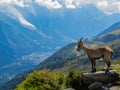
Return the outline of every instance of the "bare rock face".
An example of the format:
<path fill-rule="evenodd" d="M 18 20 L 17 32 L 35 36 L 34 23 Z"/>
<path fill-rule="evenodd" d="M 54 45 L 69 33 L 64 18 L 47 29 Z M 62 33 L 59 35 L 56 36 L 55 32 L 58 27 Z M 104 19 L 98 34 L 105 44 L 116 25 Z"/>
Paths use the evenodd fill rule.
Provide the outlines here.
<path fill-rule="evenodd" d="M 93 83 L 94 82 L 99 82 L 103 84 L 113 83 L 117 81 L 119 81 L 119 75 L 115 70 L 111 70 L 106 74 L 105 75 L 105 71 L 100 71 L 93 73 L 84 73 L 82 77 L 82 83 L 85 85 L 89 85 Z"/>
<path fill-rule="evenodd" d="M 63 89 L 66 90 L 76 90 L 72 88 L 66 88 L 68 89 Z"/>
<path fill-rule="evenodd" d="M 109 89 L 110 90 L 120 90 L 120 86 L 114 86 Z"/>
<path fill-rule="evenodd" d="M 98 82 L 93 82 L 95 83 L 90 84 L 88 87 L 89 90 L 98 90 L 102 89 L 102 83 Z"/>
<path fill-rule="evenodd" d="M 100 71 L 93 73 L 83 73 L 83 75 L 78 78 L 80 79 L 76 81 L 78 82 L 79 80 L 79 87 L 75 86 L 77 87 L 73 87 L 76 89 L 71 88 L 63 89 L 66 90 L 120 90 L 120 85 L 117 85 L 119 81 L 120 84 L 120 77 L 119 73 L 116 73 L 118 72 L 114 70 L 110 70 L 109 72 L 105 74 L 105 71 Z"/>

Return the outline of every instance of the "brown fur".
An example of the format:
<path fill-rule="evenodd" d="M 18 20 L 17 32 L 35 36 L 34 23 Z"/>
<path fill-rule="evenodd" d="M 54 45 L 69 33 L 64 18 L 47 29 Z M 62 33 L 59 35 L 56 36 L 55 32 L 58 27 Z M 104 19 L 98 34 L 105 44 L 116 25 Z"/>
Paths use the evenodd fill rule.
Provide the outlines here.
<path fill-rule="evenodd" d="M 109 68 L 111 64 L 110 59 L 112 55 L 113 51 L 112 49 L 107 46 L 104 46 L 92 48 L 88 48 L 88 47 L 84 45 L 82 40 L 81 39 L 78 43 L 77 51 L 80 51 L 82 49 L 88 56 L 91 61 L 92 67 L 92 71 L 90 72 L 96 72 L 96 60 L 101 59 L 99 58 L 103 58 L 104 62 L 107 64 L 107 68 L 106 72 L 109 72 Z"/>

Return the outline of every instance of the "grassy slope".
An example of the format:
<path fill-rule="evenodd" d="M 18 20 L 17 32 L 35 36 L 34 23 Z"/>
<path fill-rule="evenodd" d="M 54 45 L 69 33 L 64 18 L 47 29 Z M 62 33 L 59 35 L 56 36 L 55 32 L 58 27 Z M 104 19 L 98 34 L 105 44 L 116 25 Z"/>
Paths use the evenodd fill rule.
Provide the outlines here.
<path fill-rule="evenodd" d="M 63 72 L 68 73 L 70 69 L 74 69 L 78 71 L 86 71 L 90 72 L 91 70 L 91 65 L 90 61 L 85 54 L 82 53 L 82 54 L 76 52 L 75 49 L 76 44 L 74 43 L 72 44 L 71 44 L 62 48 L 61 50 L 56 53 L 51 57 L 50 57 L 45 61 L 44 62 L 39 64 L 34 70 L 40 70 L 46 68 L 51 68 L 49 69 L 53 70 L 55 69 L 65 71 Z M 26 71 L 25 73 L 27 74 L 22 73 L 21 75 L 18 75 L 6 84 L 4 88 L 3 86 L 2 90 L 9 90 L 11 88 L 15 87 L 16 85 L 25 79 L 27 75 L 31 72 L 32 72 L 31 70 L 28 74 Z M 120 50 L 120 42 L 119 40 L 115 40 L 117 41 L 110 42 L 105 45 L 107 45 L 111 47 L 114 51 L 114 52 L 112 59 L 112 65 L 113 63 L 113 62 L 118 61 L 120 60 L 120 54 L 119 56 Z M 97 62 L 97 67 L 99 67 L 99 66 L 103 68 L 106 65 L 102 62 Z M 6 87 L 9 87 L 9 89 L 5 89 L 7 88 Z M 61 57 L 62 56 L 64 57 Z"/>
<path fill-rule="evenodd" d="M 75 44 L 71 44 L 63 48 L 56 53 L 51 57 L 47 59 L 47 60 L 42 63 L 39 64 L 36 68 L 37 70 L 45 68 L 48 68 L 53 70 L 56 69 L 63 70 L 61 71 L 68 72 L 70 69 L 74 69 L 78 71 L 91 70 L 91 63 L 86 54 L 75 51 L 75 46 L 78 44 L 73 43 Z M 111 61 L 113 62 L 119 60 L 120 58 L 120 54 L 119 56 L 120 50 L 120 42 L 119 40 L 115 40 L 115 41 L 107 43 L 104 45 L 110 46 L 114 51 L 114 53 Z M 97 67 L 100 66 L 106 67 L 105 66 L 104 62 L 102 62 L 102 60 L 101 61 L 97 61 Z"/>
<path fill-rule="evenodd" d="M 67 71 L 68 71 L 73 68 L 77 70 L 78 71 L 91 70 L 91 63 L 87 56 L 86 55 L 82 55 L 84 56 L 77 57 L 65 64 L 61 69 L 62 70 L 66 72 Z M 120 50 L 120 41 L 119 40 L 115 40 L 115 41 L 107 43 L 104 45 L 110 46 L 113 50 L 114 51 L 111 61 L 113 63 L 120 60 L 120 54 L 119 56 Z M 97 61 L 97 67 L 102 66 L 103 66 L 103 68 L 107 65 L 101 60 L 99 61 Z"/>
<path fill-rule="evenodd" d="M 56 69 L 61 70 L 67 73 L 70 69 L 74 69 L 78 71 L 86 71 L 84 70 L 90 71 L 91 69 L 91 63 L 87 56 L 84 53 L 76 52 L 76 49 L 75 48 L 77 44 L 75 43 L 71 43 L 73 44 L 70 44 L 64 47 L 58 51 L 53 55 L 38 65 L 34 70 L 40 70 L 46 68 L 48 68 L 52 70 Z M 117 31 L 111 32 L 113 35 L 114 36 L 109 35 L 111 36 L 104 37 L 104 38 L 100 40 L 100 38 L 99 38 L 95 40 L 89 42 L 91 43 L 87 44 L 89 43 L 85 44 L 87 45 L 91 44 L 91 45 L 95 44 L 99 45 L 100 44 L 95 42 L 99 41 L 106 41 L 106 39 L 108 40 L 106 44 L 104 45 L 110 46 L 114 51 L 113 57 L 112 58 L 112 62 L 119 61 L 120 59 L 120 39 L 118 32 L 119 34 L 119 30 L 115 30 Z M 26 78 L 26 75 L 30 74 L 26 72 L 23 73 L 19 75 L 18 75 L 6 84 L 5 87 L 13 88 L 14 87 L 19 83 Z M 102 68 L 106 66 L 105 65 L 103 62 L 97 62 L 97 67 L 101 66 Z M 32 72 L 33 70 L 29 71 L 27 72 Z M 117 37 L 116 34 L 117 34 L 118 34 Z M 6 88 L 4 89 L 6 90 Z M 115 39 L 114 37 L 115 36 Z M 104 39 L 105 37 L 105 40 Z M 113 42 L 110 42 L 111 41 Z M 101 44 L 100 45 L 101 47 Z M 24 74 L 25 73 L 27 74 Z"/>
<path fill-rule="evenodd" d="M 120 29 L 116 29 L 116 30 L 109 33 L 110 34 L 116 34 L 116 35 L 120 34 Z"/>

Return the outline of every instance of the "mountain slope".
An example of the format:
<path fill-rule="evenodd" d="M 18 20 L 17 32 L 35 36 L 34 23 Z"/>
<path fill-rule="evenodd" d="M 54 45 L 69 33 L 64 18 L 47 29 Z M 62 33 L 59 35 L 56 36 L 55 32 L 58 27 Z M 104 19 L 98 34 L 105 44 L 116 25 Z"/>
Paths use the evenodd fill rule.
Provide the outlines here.
<path fill-rule="evenodd" d="M 114 24 L 104 31 L 99 34 L 99 35 L 104 34 L 111 32 L 115 32 L 113 31 L 118 30 L 120 29 L 120 22 L 118 22 Z M 116 34 L 117 34 L 117 33 L 116 32 Z"/>
<path fill-rule="evenodd" d="M 11 49 L 17 49 L 14 53 L 21 54 L 19 53 L 23 53 L 24 56 L 24 52 L 21 52 L 21 50 L 18 49 L 24 48 L 26 48 L 22 51 L 29 51 L 29 52 L 29 54 L 33 54 L 30 52 L 34 52 L 35 51 L 31 49 L 33 48 L 37 51 L 39 49 L 40 51 L 40 49 L 44 51 L 49 50 L 49 48 L 55 47 L 55 48 L 63 46 L 67 44 L 68 43 L 72 42 L 81 37 L 93 36 L 98 33 L 102 30 L 110 25 L 119 18 L 117 14 L 114 14 L 109 16 L 105 14 L 92 5 L 85 6 L 81 8 L 72 9 L 68 9 L 66 8 L 54 10 L 50 10 L 35 3 L 34 3 L 29 7 L 31 8 L 26 7 L 22 8 L 17 6 L 10 6 L 12 5 L 7 6 L 1 5 L 1 10 L 0 8 L 1 16 L 0 14 L 1 28 L 2 32 L 7 33 L 3 35 L 8 39 L 10 38 L 9 42 L 10 42 L 13 48 Z M 14 12 L 8 12 L 10 11 L 9 8 L 10 8 L 17 12 L 15 13 L 19 16 L 24 17 L 25 20 L 33 25 L 36 29 L 36 31 L 26 31 L 34 29 L 29 27 L 31 26 L 26 26 L 26 23 L 25 25 L 18 20 L 19 18 L 22 19 L 16 15 L 16 20 L 14 14 Z M 10 35 L 12 34 L 15 33 L 15 37 L 13 34 L 12 38 Z M 5 43 L 4 42 L 4 40 L 1 40 L 1 43 Z M 16 56 L 16 54 L 14 55 L 15 54 L 11 55 L 8 56 Z M 6 27 L 10 27 L 10 30 L 6 30 L 9 29 Z M 3 57 L 2 52 L 0 52 L 2 56 L 0 57 Z M 20 35 L 19 34 L 21 33 L 20 37 L 16 35 Z M 27 48 L 25 47 L 29 47 L 29 49 L 25 49 Z M 29 33 L 25 35 L 24 36 L 25 33 Z M 2 44 L 1 45 L 1 47 L 3 47 Z M 21 48 L 19 46 L 20 44 L 21 46 Z M 1 24 L 5 23 L 4 24 L 4 25 Z M 27 25 L 29 25 L 28 22 Z M 59 42 L 59 43 L 57 42 L 58 40 Z M 38 48 L 36 48 L 34 47 L 38 47 Z M 6 58 L 5 55 L 4 58 Z M 40 10 L 39 12 L 37 11 Z M 2 34 L 1 37 L 2 39 Z M 49 47 L 48 45 L 49 42 Z M 19 15 L 18 13 L 19 11 Z"/>
<path fill-rule="evenodd" d="M 74 50 L 75 50 L 76 43 L 72 43 L 74 44 L 70 44 L 64 47 L 57 52 L 47 59 L 45 60 L 41 63 L 34 69 L 28 72 L 23 73 L 18 75 L 2 87 L 1 86 L 2 90 L 7 90 L 11 88 L 13 88 L 19 83 L 23 80 L 24 80 L 27 75 L 34 70 L 40 70 L 46 68 L 52 69 L 52 70 L 56 69 L 61 70 L 65 72 L 69 71 L 71 69 L 75 69 L 79 71 L 89 70 L 90 72 L 91 68 L 91 64 L 90 61 L 86 55 L 85 54 L 81 54 L 81 56 L 79 52 L 75 52 Z M 112 56 L 112 62 L 113 62 L 120 59 L 119 52 L 120 54 L 120 41 L 114 41 L 107 44 L 108 45 L 114 50 L 113 58 Z M 105 65 L 101 62 L 97 62 L 97 67 L 101 65 L 102 66 L 103 66 Z"/>
<path fill-rule="evenodd" d="M 1 58 L 0 62 L 0 75 L 8 78 L 6 80 L 10 79 L 16 75 L 16 74 L 32 68 L 39 63 L 45 59 L 61 47 L 62 47 L 69 43 L 74 42 L 79 38 L 84 36 L 87 37 L 91 37 L 97 34 L 102 30 L 120 19 L 119 14 L 117 14 L 107 15 L 100 10 L 94 6 L 90 4 L 86 6 L 79 8 L 72 9 L 66 8 L 53 9 L 49 9 L 40 5 L 36 3 L 27 3 L 29 7 L 22 7 L 18 5 L 10 4 L 0 4 L 0 60 Z"/>
<path fill-rule="evenodd" d="M 112 26 L 108 28 L 104 31 L 102 32 L 98 35 L 96 37 L 94 40 L 96 40 L 106 43 L 104 42 L 109 42 L 115 40 L 119 40 L 120 38 L 120 22 L 118 22 L 112 25 Z"/>
<path fill-rule="evenodd" d="M 53 70 L 54 69 L 59 69 L 65 71 L 65 72 L 71 69 L 71 68 L 75 68 L 75 69 L 80 71 L 82 70 L 86 70 L 84 69 L 88 70 L 88 67 L 90 71 L 91 66 L 90 62 L 85 54 L 83 53 L 76 52 L 76 49 L 75 48 L 77 44 L 75 43 L 71 43 L 73 44 L 70 44 L 64 47 L 50 57 L 45 60 L 38 65 L 37 66 L 37 67 L 30 71 L 22 73 L 18 75 L 2 87 L 2 90 L 7 90 L 8 86 L 10 87 L 8 88 L 12 88 L 14 87 L 24 79 L 25 79 L 26 75 L 30 74 L 27 72 L 32 72 L 34 70 L 40 70 L 44 68 L 49 68 Z M 106 38 L 107 42 L 102 40 L 101 41 L 101 43 L 106 43 L 102 45 L 105 45 L 110 46 L 114 51 L 113 57 L 112 58 L 112 62 L 113 62 L 120 59 L 119 52 L 120 54 L 120 40 L 119 42 L 120 37 L 117 37 L 116 35 L 116 31 L 118 35 L 119 30 L 114 29 L 109 32 L 104 34 L 104 33 L 99 36 L 100 38 L 101 36 L 102 35 L 107 36 L 109 34 L 115 34 L 114 36 L 118 39 L 114 39 Z M 93 45 L 94 42 L 97 46 L 98 44 L 99 46 L 100 40 L 100 39 L 97 38 L 99 37 L 95 38 L 89 41 L 90 40 L 86 40 L 85 43 L 86 44 L 89 46 Z M 103 65 L 102 63 L 98 62 L 98 65 Z M 99 43 L 97 44 L 97 40 Z M 19 77 L 19 81 L 18 79 Z"/>
<path fill-rule="evenodd" d="M 36 32 L 28 29 L 21 25 L 19 22 L 11 20 L 9 17 L 5 17 L 4 15 L 0 21 L 0 28 L 1 26 L 0 33 L 0 75 L 1 77 L 4 76 L 10 79 L 11 78 L 15 75 L 20 72 L 22 72 L 29 69 L 34 67 L 37 64 L 44 59 L 43 56 L 45 57 L 51 55 L 51 53 L 53 53 L 55 49 L 54 48 L 51 52 L 49 49 L 49 46 L 45 48 L 42 46 L 44 46 L 46 42 L 41 43 L 43 42 L 41 41 L 47 41 Z M 35 61 L 35 56 L 39 58 Z M 15 25 L 13 24 L 14 22 L 15 24 Z M 45 54 L 46 52 L 46 56 Z M 41 44 L 43 45 L 40 45 Z"/>
<path fill-rule="evenodd" d="M 115 21 L 119 21 L 120 18 L 118 18 L 119 14 L 117 14 L 107 15 L 102 12 L 94 6 L 93 5 L 83 6 L 82 8 L 70 9 L 64 8 L 52 10 L 50 10 L 44 7 L 40 7 L 40 6 L 36 4 L 34 5 L 34 9 L 36 13 L 36 15 L 35 16 L 31 14 L 29 15 L 31 16 L 25 16 L 25 18 L 26 18 L 35 25 L 38 30 L 42 30 L 42 31 L 45 35 L 50 36 L 54 38 L 55 36 L 55 38 L 59 36 L 61 33 L 64 36 L 69 37 L 67 38 L 78 39 L 80 37 L 89 37 L 97 35 L 99 33 L 107 27 L 114 23 L 112 22 Z M 22 11 L 24 11 L 24 9 L 22 8 L 19 9 Z M 38 13 L 37 10 L 40 10 Z M 90 33 L 86 33 L 86 31 L 88 32 Z M 26 15 L 24 12 L 23 15 L 25 14 Z M 74 33 L 73 31 L 74 29 Z M 53 34 L 54 32 L 54 36 Z M 48 13 L 50 14 L 47 14 Z"/>

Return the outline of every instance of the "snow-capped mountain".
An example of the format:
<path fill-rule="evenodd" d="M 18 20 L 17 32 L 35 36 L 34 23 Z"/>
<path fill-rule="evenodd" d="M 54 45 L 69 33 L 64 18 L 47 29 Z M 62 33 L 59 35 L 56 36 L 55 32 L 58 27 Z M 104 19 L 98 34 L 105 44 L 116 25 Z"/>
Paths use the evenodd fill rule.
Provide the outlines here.
<path fill-rule="evenodd" d="M 108 27 L 112 24 L 120 20 L 119 14 L 106 14 L 107 10 L 103 10 L 91 3 L 85 3 L 84 1 L 80 3 L 81 0 L 28 0 L 0 0 L 0 75 L 10 78 L 19 73 L 33 67 L 46 58 L 61 47 L 69 43 L 74 42 L 80 38 L 83 37 L 91 37 L 96 35 L 100 32 Z M 96 3 L 98 2 L 93 2 Z"/>

